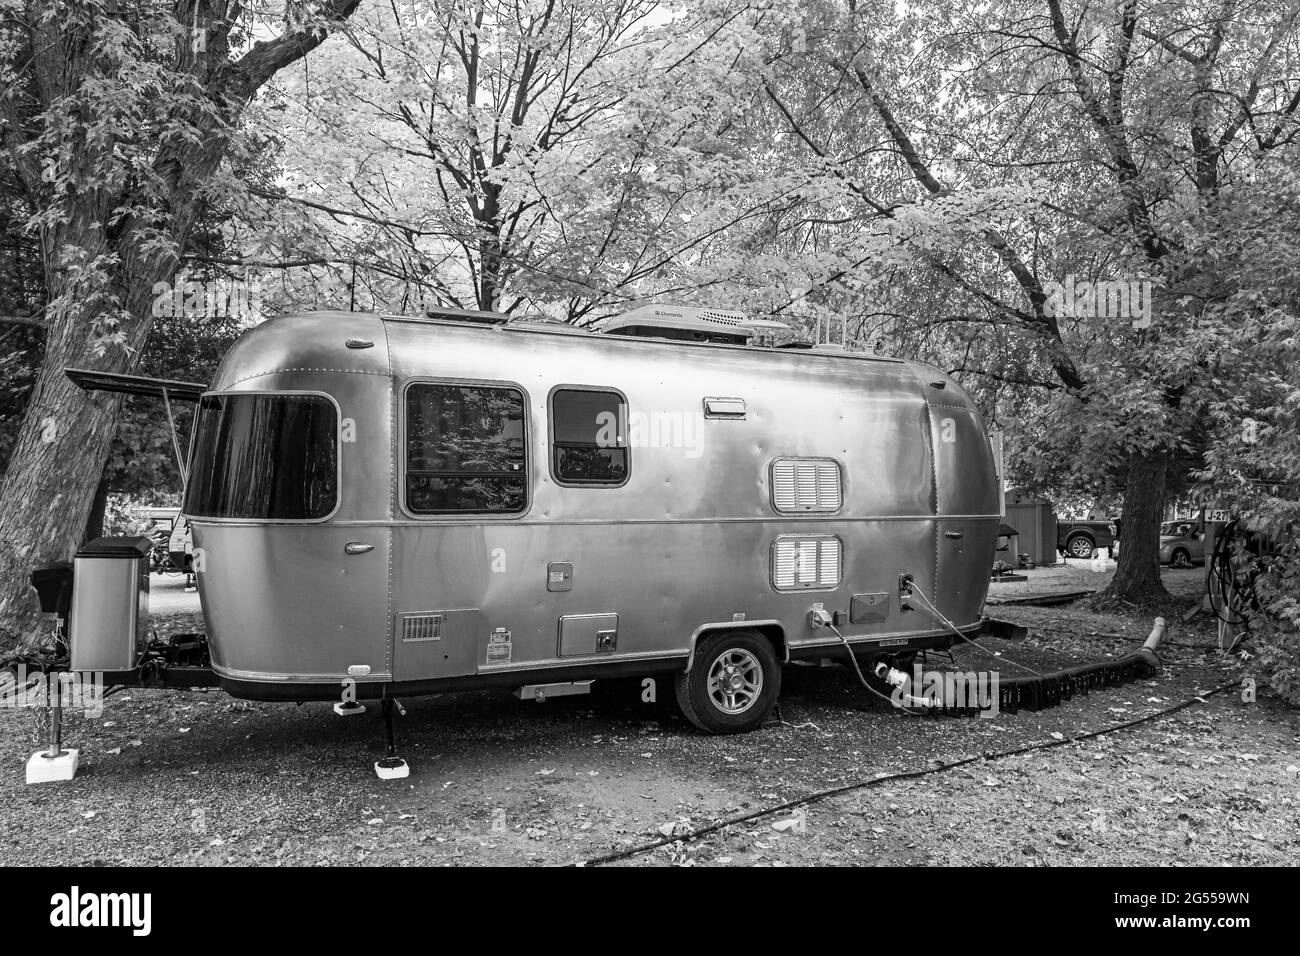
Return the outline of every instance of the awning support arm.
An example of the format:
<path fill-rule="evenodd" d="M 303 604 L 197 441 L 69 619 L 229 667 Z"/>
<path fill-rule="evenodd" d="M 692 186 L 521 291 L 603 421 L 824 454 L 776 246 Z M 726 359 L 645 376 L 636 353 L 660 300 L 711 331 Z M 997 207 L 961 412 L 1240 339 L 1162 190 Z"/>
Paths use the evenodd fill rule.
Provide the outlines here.
<path fill-rule="evenodd" d="M 175 422 L 172 410 L 167 387 L 163 386 L 161 391 L 169 426 L 169 432 L 171 439 L 174 453 L 183 485 L 187 479 L 187 465 L 182 454 L 179 441 L 177 435 Z"/>

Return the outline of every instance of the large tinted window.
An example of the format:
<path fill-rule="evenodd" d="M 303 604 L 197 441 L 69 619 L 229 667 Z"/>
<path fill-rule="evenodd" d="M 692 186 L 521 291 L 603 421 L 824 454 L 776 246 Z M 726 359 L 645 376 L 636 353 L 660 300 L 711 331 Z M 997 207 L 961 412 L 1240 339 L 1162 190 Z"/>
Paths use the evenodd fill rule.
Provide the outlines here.
<path fill-rule="evenodd" d="M 227 518 L 296 520 L 324 518 L 334 510 L 337 497 L 337 423 L 334 405 L 325 397 L 305 395 L 210 395 L 201 400 L 185 500 L 185 512 L 190 515 Z"/>
<path fill-rule="evenodd" d="M 557 481 L 568 484 L 609 485 L 623 484 L 628 472 L 628 451 L 623 430 L 626 426 L 627 416 L 622 396 L 613 392 L 581 389 L 560 389 L 553 394 L 551 407 L 552 449 L 552 471 Z"/>
<path fill-rule="evenodd" d="M 516 388 L 441 384 L 414 384 L 408 388 L 406 402 L 406 504 L 411 513 L 424 514 L 475 512 L 506 513 L 523 511 L 526 504 L 524 397 Z"/>

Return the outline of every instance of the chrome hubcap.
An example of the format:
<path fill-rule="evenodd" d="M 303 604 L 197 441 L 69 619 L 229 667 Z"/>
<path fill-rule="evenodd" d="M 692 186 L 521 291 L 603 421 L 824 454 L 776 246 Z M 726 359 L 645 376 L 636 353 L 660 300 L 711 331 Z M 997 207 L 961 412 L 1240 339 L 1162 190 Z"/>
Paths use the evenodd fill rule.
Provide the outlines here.
<path fill-rule="evenodd" d="M 756 703 L 763 687 L 763 676 L 760 662 L 752 653 L 743 649 L 733 649 L 723 653 L 713 663 L 708 674 L 708 693 L 714 704 L 721 712 L 734 715 L 743 713 Z"/>

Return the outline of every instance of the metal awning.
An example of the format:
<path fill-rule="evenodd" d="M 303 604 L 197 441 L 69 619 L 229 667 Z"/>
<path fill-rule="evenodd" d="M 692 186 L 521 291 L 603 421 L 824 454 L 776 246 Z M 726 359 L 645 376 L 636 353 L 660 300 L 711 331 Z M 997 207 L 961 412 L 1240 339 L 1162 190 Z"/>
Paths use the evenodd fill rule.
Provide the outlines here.
<path fill-rule="evenodd" d="M 203 384 L 100 371 L 68 368 L 64 372 L 68 378 L 87 392 L 99 391 L 193 402 L 197 402 L 208 387 Z"/>
<path fill-rule="evenodd" d="M 65 368 L 64 374 L 86 392 L 102 391 L 137 396 L 162 398 L 167 417 L 174 455 L 183 483 L 187 476 L 187 462 L 177 435 L 171 404 L 172 400 L 197 403 L 208 387 L 204 384 L 101 371 Z"/>

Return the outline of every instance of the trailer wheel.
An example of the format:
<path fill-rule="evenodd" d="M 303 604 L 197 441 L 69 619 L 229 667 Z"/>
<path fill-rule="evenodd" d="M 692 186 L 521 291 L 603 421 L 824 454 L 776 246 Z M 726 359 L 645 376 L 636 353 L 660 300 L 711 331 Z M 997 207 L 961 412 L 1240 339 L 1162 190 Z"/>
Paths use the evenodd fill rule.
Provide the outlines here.
<path fill-rule="evenodd" d="M 693 667 L 675 681 L 676 698 L 686 718 L 703 731 L 715 734 L 741 733 L 755 729 L 763 722 L 778 698 L 781 680 L 781 668 L 771 644 L 761 635 L 753 631 L 729 631 L 708 636 L 698 644 Z"/>

